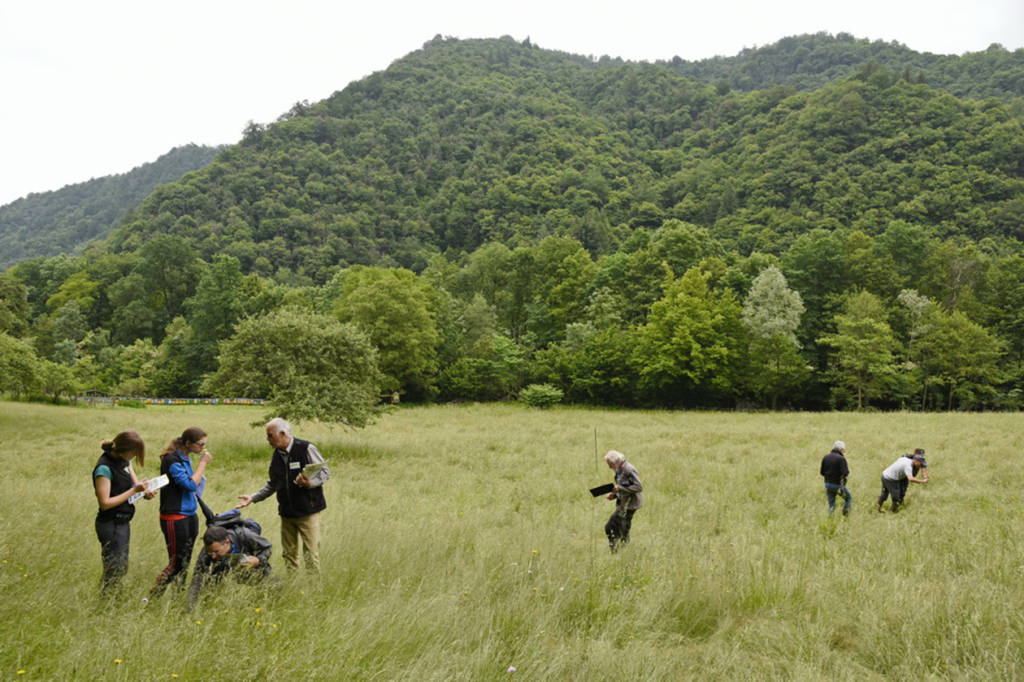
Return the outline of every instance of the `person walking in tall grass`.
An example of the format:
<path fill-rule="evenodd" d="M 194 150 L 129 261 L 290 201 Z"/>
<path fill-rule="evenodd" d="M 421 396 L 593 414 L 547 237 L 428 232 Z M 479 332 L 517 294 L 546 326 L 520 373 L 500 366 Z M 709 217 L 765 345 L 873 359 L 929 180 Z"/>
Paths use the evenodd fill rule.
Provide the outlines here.
<path fill-rule="evenodd" d="M 101 594 L 107 594 L 118 585 L 128 566 L 130 542 L 130 524 L 135 512 L 135 506 L 128 500 L 132 495 L 146 490 L 147 480 L 139 480 L 132 466 L 132 459 L 137 459 L 140 465 L 144 465 L 145 443 L 138 433 L 132 430 L 119 432 L 112 441 L 104 441 L 101 446 L 102 452 L 92 472 L 94 490 L 99 507 L 95 522 L 95 530 L 100 543 L 103 568 L 101 580 Z M 152 492 L 146 492 L 147 499 L 156 495 Z"/>
<path fill-rule="evenodd" d="M 176 581 L 180 584 L 184 582 L 199 528 L 197 494 L 201 496 L 205 481 L 204 473 L 212 457 L 207 448 L 207 433 L 199 427 L 190 427 L 166 446 L 161 456 L 161 474 L 166 474 L 171 482 L 160 490 L 160 526 L 165 539 L 169 562 L 158 576 L 150 594 L 151 597 L 160 595 L 170 583 Z M 193 469 L 191 455 L 199 455 L 198 465 Z"/>
<path fill-rule="evenodd" d="M 632 520 L 635 513 L 643 505 L 642 486 L 637 469 L 627 461 L 623 454 L 612 449 L 604 456 L 608 466 L 615 471 L 615 482 L 613 490 L 607 497 L 616 500 L 616 508 L 604 527 L 611 551 L 616 552 L 620 543 L 629 543 Z"/>
<path fill-rule="evenodd" d="M 836 440 L 830 452 L 823 457 L 820 468 L 820 473 L 824 479 L 824 485 L 827 498 L 829 516 L 834 513 L 837 495 L 843 498 L 844 502 L 842 512 L 844 516 L 848 515 L 852 506 L 852 496 L 846 485 L 850 471 L 845 456 L 846 446 L 844 442 Z"/>

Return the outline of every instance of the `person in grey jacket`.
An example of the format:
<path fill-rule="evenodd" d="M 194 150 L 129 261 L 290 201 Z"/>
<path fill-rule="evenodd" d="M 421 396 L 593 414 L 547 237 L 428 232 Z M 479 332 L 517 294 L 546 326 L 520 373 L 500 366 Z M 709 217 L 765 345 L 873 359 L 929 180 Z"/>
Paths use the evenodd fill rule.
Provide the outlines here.
<path fill-rule="evenodd" d="M 210 526 L 203 536 L 204 550 L 197 561 L 188 595 L 188 609 L 192 608 L 197 600 L 205 582 L 211 579 L 217 582 L 230 572 L 237 578 L 246 581 L 264 578 L 270 574 L 270 560 L 272 549 L 272 543 L 242 524 L 230 527 Z"/>
<path fill-rule="evenodd" d="M 615 482 L 613 492 L 608 494 L 608 499 L 616 499 L 616 508 L 604 527 L 612 553 L 616 551 L 619 543 L 629 543 L 632 520 L 635 513 L 643 505 L 642 485 L 636 468 L 628 462 L 623 454 L 612 449 L 604 456 L 608 466 L 615 471 Z"/>

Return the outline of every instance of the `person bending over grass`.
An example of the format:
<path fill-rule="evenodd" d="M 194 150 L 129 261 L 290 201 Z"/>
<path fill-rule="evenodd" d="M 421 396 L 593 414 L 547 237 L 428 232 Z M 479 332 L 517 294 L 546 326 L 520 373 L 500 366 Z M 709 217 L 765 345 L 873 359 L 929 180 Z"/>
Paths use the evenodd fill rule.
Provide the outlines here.
<path fill-rule="evenodd" d="M 883 471 L 881 479 L 882 489 L 877 502 L 877 509 L 881 513 L 883 504 L 890 495 L 892 498 L 892 511 L 897 512 L 903 503 L 910 482 L 923 484 L 928 482 L 927 464 L 924 455 L 924 450 L 918 447 L 913 455 L 903 455 Z M 919 470 L 923 473 L 920 478 L 915 476 Z"/>
<path fill-rule="evenodd" d="M 605 526 L 605 532 L 612 552 L 617 551 L 619 543 L 629 543 L 632 519 L 635 513 L 643 504 L 642 492 L 643 488 L 636 468 L 628 462 L 623 454 L 612 449 L 604 456 L 608 466 L 615 471 L 615 482 L 613 491 L 606 497 L 616 500 L 616 508 Z"/>
<path fill-rule="evenodd" d="M 101 580 L 101 595 L 116 587 L 127 570 L 130 544 L 130 524 L 135 512 L 135 506 L 127 500 L 135 493 L 145 491 L 147 480 L 139 481 L 130 461 L 136 458 L 140 465 L 144 465 L 145 443 L 136 431 L 127 430 L 118 433 L 112 441 L 104 441 L 101 446 L 103 452 L 93 469 L 93 485 L 99 508 L 95 521 L 95 530 L 100 543 L 103 568 Z M 154 497 L 156 492 L 144 492 L 147 499 Z"/>
<path fill-rule="evenodd" d="M 242 524 L 231 527 L 212 526 L 207 529 L 203 537 L 204 550 L 197 561 L 188 595 L 188 606 L 190 610 L 195 604 L 206 581 L 211 579 L 217 583 L 230 572 L 239 580 L 249 581 L 264 578 L 270 574 L 270 560 L 273 544 Z"/>

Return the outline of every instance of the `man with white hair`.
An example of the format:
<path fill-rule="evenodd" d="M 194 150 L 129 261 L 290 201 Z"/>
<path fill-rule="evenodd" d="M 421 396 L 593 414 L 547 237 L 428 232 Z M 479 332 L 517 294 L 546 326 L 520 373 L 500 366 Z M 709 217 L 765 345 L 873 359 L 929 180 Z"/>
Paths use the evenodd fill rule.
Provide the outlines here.
<path fill-rule="evenodd" d="M 623 454 L 611 449 L 604 457 L 608 466 L 615 471 L 615 482 L 613 490 L 607 497 L 616 500 L 616 509 L 606 524 L 605 531 L 612 552 L 617 551 L 618 543 L 629 543 L 632 518 L 643 503 L 642 493 L 643 487 L 636 468 L 628 462 Z"/>
<path fill-rule="evenodd" d="M 848 515 L 852 505 L 852 496 L 846 485 L 849 474 L 849 468 L 845 456 L 846 446 L 844 442 L 837 440 L 833 445 L 831 451 L 822 458 L 820 473 L 824 478 L 824 483 L 828 504 L 828 512 L 831 516 L 835 509 L 837 494 L 845 500 L 842 511 L 843 515 Z"/>
<path fill-rule="evenodd" d="M 267 440 L 274 449 L 269 469 L 269 481 L 253 495 L 241 495 L 238 509 L 263 500 L 276 492 L 281 523 L 281 537 L 282 551 L 288 570 L 298 569 L 299 541 L 301 537 L 307 567 L 319 573 L 320 512 L 326 507 L 322 486 L 331 475 L 322 456 L 314 444 L 291 436 L 291 426 L 283 418 L 274 418 L 266 424 Z"/>

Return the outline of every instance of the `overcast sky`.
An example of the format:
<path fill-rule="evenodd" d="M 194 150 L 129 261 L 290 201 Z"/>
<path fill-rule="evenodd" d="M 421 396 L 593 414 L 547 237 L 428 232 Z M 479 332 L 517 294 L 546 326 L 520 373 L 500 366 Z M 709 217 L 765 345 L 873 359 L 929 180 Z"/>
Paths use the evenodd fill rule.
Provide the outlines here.
<path fill-rule="evenodd" d="M 950 54 L 980 51 L 997 42 L 1012 50 L 1024 47 L 1024 0 L 778 0 L 634 1 L 523 0 L 513 3 L 461 0 L 379 2 L 296 0 L 181 0 L 173 3 L 138 0 L 13 0 L 0 4 L 0 206 L 28 194 L 127 171 L 187 142 L 212 145 L 238 142 L 248 121 L 267 124 L 301 100 L 316 102 L 407 55 L 438 34 L 462 38 L 527 37 L 537 46 L 578 54 L 650 61 L 678 56 L 688 60 L 734 55 L 744 48 L 771 44 L 786 36 L 823 31 L 903 43 L 914 50 Z"/>

